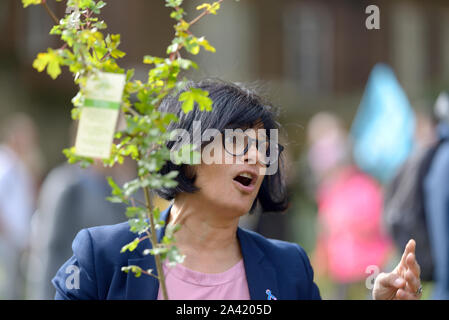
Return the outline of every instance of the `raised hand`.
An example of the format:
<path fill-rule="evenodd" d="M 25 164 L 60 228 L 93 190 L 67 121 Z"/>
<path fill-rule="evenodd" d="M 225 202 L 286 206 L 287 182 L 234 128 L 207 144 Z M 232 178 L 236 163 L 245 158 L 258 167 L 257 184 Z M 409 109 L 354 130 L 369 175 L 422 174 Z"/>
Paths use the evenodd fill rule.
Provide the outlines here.
<path fill-rule="evenodd" d="M 399 263 L 393 271 L 389 273 L 380 273 L 376 278 L 373 291 L 373 298 L 377 300 L 417 300 L 421 298 L 422 294 L 422 289 L 420 279 L 420 267 L 416 259 L 415 253 L 416 243 L 412 238 L 407 244 L 403 254 Z"/>

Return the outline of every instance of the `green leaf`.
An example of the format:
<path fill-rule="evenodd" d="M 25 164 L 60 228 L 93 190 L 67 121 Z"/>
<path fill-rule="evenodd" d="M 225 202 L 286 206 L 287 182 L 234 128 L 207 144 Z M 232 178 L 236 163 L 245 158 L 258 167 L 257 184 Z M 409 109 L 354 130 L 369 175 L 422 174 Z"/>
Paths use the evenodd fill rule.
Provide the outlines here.
<path fill-rule="evenodd" d="M 87 8 L 91 10 L 95 9 L 96 2 L 93 0 L 76 0 L 76 2 L 75 3 L 79 5 L 77 6 L 81 9 L 87 9 Z"/>
<path fill-rule="evenodd" d="M 71 118 L 74 120 L 78 120 L 80 119 L 81 111 L 82 109 L 78 107 L 74 107 L 76 108 L 72 108 L 71 113 Z"/>
<path fill-rule="evenodd" d="M 51 77 L 53 80 L 57 78 L 61 72 L 60 63 L 60 61 L 56 59 L 52 59 L 49 63 L 47 68 L 47 72 Z"/>
<path fill-rule="evenodd" d="M 169 173 L 164 176 L 164 177 L 168 179 L 172 179 L 178 176 L 179 172 L 180 171 L 170 171 Z"/>
<path fill-rule="evenodd" d="M 160 220 L 156 222 L 155 228 L 156 230 L 164 227 L 166 222 L 162 220 Z"/>
<path fill-rule="evenodd" d="M 181 226 L 180 224 L 172 225 L 174 224 L 168 224 L 166 228 L 164 237 L 163 239 L 164 243 L 169 244 L 174 238 L 174 234 L 178 231 L 180 230 Z"/>
<path fill-rule="evenodd" d="M 179 101 L 183 101 L 182 108 L 182 109 L 186 114 L 191 111 L 193 110 L 195 100 L 194 99 L 194 95 L 192 91 L 188 91 L 181 93 L 179 97 Z"/>
<path fill-rule="evenodd" d="M 172 246 L 168 252 L 167 255 L 169 261 L 168 266 L 171 267 L 175 266 L 176 264 L 181 263 L 184 261 L 185 257 L 185 255 L 181 254 L 179 250 L 176 246 Z"/>
<path fill-rule="evenodd" d="M 92 10 L 95 14 L 100 14 L 100 9 L 101 9 L 106 6 L 106 3 L 103 1 L 99 1 Z"/>
<path fill-rule="evenodd" d="M 216 11 L 220 9 L 220 3 L 218 2 L 214 2 L 212 5 L 207 3 L 205 3 L 196 7 L 197 10 L 201 10 L 204 9 L 210 13 L 216 15 L 217 13 Z"/>
<path fill-rule="evenodd" d="M 41 4 L 42 0 L 22 0 L 23 7 L 25 8 L 29 6 L 30 5 L 36 5 Z"/>
<path fill-rule="evenodd" d="M 178 10 L 171 12 L 170 17 L 174 19 L 178 20 L 182 19 L 183 15 L 185 15 L 184 10 L 181 8 L 178 9 Z"/>
<path fill-rule="evenodd" d="M 122 247 L 120 252 L 122 253 L 128 251 L 132 252 L 133 251 L 135 250 L 140 242 L 140 239 L 137 237 L 131 242 Z"/>
<path fill-rule="evenodd" d="M 107 179 L 108 183 L 112 190 L 112 195 L 119 196 L 123 196 L 123 192 L 121 188 L 116 184 L 112 177 L 107 177 Z"/>
<path fill-rule="evenodd" d="M 179 101 L 183 101 L 182 110 L 187 113 L 193 110 L 194 104 L 196 102 L 201 111 L 212 111 L 212 100 L 208 97 L 209 93 L 207 91 L 197 88 L 191 88 L 191 89 L 180 94 Z"/>
<path fill-rule="evenodd" d="M 132 81 L 131 80 L 133 77 L 135 73 L 135 69 L 129 69 L 126 74 L 126 82 Z"/>
<path fill-rule="evenodd" d="M 184 20 L 180 20 L 175 26 L 176 34 L 178 35 L 185 34 L 185 32 L 189 29 L 190 25 L 189 23 Z"/>
<path fill-rule="evenodd" d="M 120 35 L 120 34 L 112 34 L 111 36 L 110 34 L 111 42 L 112 47 L 116 48 L 120 43 L 121 36 Z"/>
<path fill-rule="evenodd" d="M 185 41 L 184 43 L 185 49 L 189 52 L 194 55 L 198 54 L 200 49 L 200 45 L 198 44 L 198 40 L 196 37 L 192 36 L 188 36 Z"/>
<path fill-rule="evenodd" d="M 102 30 L 100 29 L 105 29 L 107 28 L 107 24 L 103 21 L 100 21 L 95 23 L 94 22 L 93 26 L 96 27 L 96 28 Z"/>
<path fill-rule="evenodd" d="M 135 145 L 131 144 L 127 146 L 126 147 L 124 153 L 125 156 L 127 156 L 131 155 L 131 158 L 135 160 L 138 158 L 139 154 L 138 147 Z"/>
<path fill-rule="evenodd" d="M 128 222 L 130 229 L 131 232 L 140 234 L 148 230 L 149 226 L 149 225 L 145 220 L 141 219 L 129 219 Z"/>
<path fill-rule="evenodd" d="M 155 255 L 159 255 L 167 253 L 169 250 L 169 249 L 165 247 L 161 247 L 159 248 L 147 249 L 143 251 L 147 254 Z"/>
<path fill-rule="evenodd" d="M 174 43 L 170 45 L 169 45 L 166 52 L 168 53 L 166 54 L 169 54 L 177 51 L 178 50 L 179 44 L 178 43 Z"/>
<path fill-rule="evenodd" d="M 145 57 L 144 55 L 143 63 L 146 64 L 158 64 L 163 62 L 165 60 L 162 58 L 156 57 L 148 55 L 146 55 Z"/>
<path fill-rule="evenodd" d="M 92 158 L 78 156 L 75 151 L 75 147 L 70 147 L 72 148 L 67 148 L 63 150 L 63 154 L 67 157 L 68 161 L 70 164 L 79 163 L 82 168 L 85 168 L 90 166 L 94 162 Z"/>
<path fill-rule="evenodd" d="M 137 216 L 141 217 L 139 218 L 145 217 L 146 213 L 146 209 L 139 207 L 127 207 L 125 213 L 128 218 L 133 218 Z"/>
<path fill-rule="evenodd" d="M 96 8 L 101 9 L 106 6 L 106 3 L 103 1 L 99 1 L 96 6 Z"/>
<path fill-rule="evenodd" d="M 164 6 L 169 7 L 178 7 L 182 5 L 183 0 L 166 0 L 166 5 Z"/>
<path fill-rule="evenodd" d="M 49 62 L 50 58 L 48 54 L 49 53 L 39 53 L 33 63 L 33 67 L 39 71 L 37 72 L 42 72 L 45 68 Z"/>
<path fill-rule="evenodd" d="M 63 62 L 63 58 L 55 51 L 49 48 L 47 53 L 39 53 L 33 63 L 34 68 L 41 72 L 47 67 L 47 72 L 54 80 L 58 77 L 61 72 L 60 64 Z"/>
<path fill-rule="evenodd" d="M 111 197 L 107 197 L 106 200 L 112 203 L 123 203 L 123 202 L 122 198 L 115 196 Z"/>
<path fill-rule="evenodd" d="M 56 25 L 54 26 L 53 26 L 49 34 L 52 35 L 61 35 L 62 31 L 61 32 L 61 27 L 60 25 Z"/>
<path fill-rule="evenodd" d="M 198 44 L 202 46 L 205 50 L 212 52 L 216 52 L 216 49 L 212 46 L 210 44 L 204 37 L 200 37 L 202 38 L 198 38 Z"/>
<path fill-rule="evenodd" d="M 116 58 L 121 58 L 125 56 L 126 54 L 126 53 L 117 49 L 115 49 L 111 51 L 111 55 L 112 57 L 118 59 Z"/>
<path fill-rule="evenodd" d="M 160 218 L 160 209 L 157 207 L 155 207 L 152 212 L 152 214 L 155 220 L 158 221 Z"/>
<path fill-rule="evenodd" d="M 191 67 L 198 69 L 198 65 L 194 62 L 190 60 L 186 59 L 178 58 L 177 61 L 182 69 L 187 70 Z"/>
<path fill-rule="evenodd" d="M 141 182 L 139 178 L 138 178 L 124 184 L 123 188 L 125 197 L 128 197 L 134 193 L 142 186 Z"/>
<path fill-rule="evenodd" d="M 134 273 L 135 277 L 140 277 L 142 273 L 142 271 L 141 267 L 134 265 L 131 265 L 123 267 L 122 266 L 121 271 L 128 273 L 130 271 Z"/>

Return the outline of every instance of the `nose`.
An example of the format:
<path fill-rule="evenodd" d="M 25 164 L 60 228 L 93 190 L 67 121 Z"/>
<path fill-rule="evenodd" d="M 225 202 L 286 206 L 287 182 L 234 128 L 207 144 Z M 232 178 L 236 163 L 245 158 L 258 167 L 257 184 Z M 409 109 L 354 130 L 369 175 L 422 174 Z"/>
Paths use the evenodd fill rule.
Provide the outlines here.
<path fill-rule="evenodd" d="M 261 154 L 260 154 L 256 144 L 254 141 L 250 146 L 244 156 L 244 162 L 250 164 L 262 164 L 261 161 Z"/>

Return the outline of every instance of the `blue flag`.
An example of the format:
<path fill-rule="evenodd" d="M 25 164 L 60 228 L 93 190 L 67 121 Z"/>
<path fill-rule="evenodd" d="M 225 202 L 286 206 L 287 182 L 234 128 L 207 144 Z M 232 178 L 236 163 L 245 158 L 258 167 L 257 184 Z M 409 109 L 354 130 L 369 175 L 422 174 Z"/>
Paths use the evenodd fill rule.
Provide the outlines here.
<path fill-rule="evenodd" d="M 376 178 L 382 183 L 386 183 L 393 178 L 400 166 L 407 158 L 413 146 L 415 122 L 414 114 L 406 95 L 395 76 L 394 71 L 386 64 L 377 64 L 372 70 L 360 105 L 351 129 L 351 135 L 353 139 L 353 154 L 355 162 L 360 169 Z"/>

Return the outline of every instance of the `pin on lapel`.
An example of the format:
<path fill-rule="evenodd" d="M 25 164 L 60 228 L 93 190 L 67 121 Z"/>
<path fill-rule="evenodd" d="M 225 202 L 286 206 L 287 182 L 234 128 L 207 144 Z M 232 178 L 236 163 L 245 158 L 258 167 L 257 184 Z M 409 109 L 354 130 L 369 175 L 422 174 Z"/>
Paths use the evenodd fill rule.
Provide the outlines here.
<path fill-rule="evenodd" d="M 267 296 L 267 300 L 277 300 L 277 299 L 271 292 L 271 290 L 267 289 L 266 292 Z"/>

